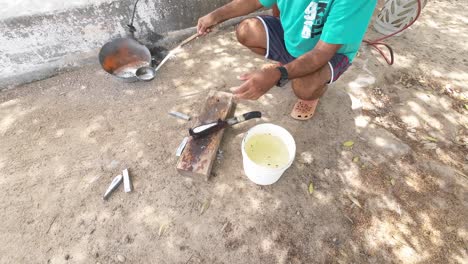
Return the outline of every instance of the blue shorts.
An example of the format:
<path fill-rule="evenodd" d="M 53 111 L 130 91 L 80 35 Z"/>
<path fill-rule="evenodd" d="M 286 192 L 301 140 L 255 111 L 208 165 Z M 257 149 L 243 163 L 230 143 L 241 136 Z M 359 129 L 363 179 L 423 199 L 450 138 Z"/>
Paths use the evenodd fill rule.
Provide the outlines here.
<path fill-rule="evenodd" d="M 287 51 L 284 40 L 284 31 L 279 18 L 271 16 L 258 16 L 257 18 L 262 22 L 265 28 L 267 39 L 266 58 L 286 64 L 296 59 Z M 331 71 L 331 77 L 330 84 L 334 82 L 348 69 L 351 64 L 347 56 L 346 55 L 337 53 L 332 58 L 328 63 Z"/>

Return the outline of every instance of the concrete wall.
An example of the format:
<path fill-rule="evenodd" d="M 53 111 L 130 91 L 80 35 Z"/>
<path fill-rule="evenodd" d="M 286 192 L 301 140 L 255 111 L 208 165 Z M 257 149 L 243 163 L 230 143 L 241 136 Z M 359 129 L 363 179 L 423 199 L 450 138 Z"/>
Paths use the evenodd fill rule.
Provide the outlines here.
<path fill-rule="evenodd" d="M 126 25 L 129 21 L 134 1 L 126 0 L 119 1 L 101 0 L 75 0 L 71 1 L 47 0 L 40 2 L 32 0 L 14 2 L 9 4 L 5 1 L 6 8 L 0 12 L 0 65 L 0 89 L 51 76 L 61 70 L 97 61 L 97 53 L 100 47 L 112 38 L 126 35 Z M 195 26 L 199 17 L 230 0 L 140 0 L 137 9 L 135 24 L 137 30 L 136 37 L 144 43 L 150 46 L 158 45 L 166 37 L 167 33 L 186 28 Z"/>
<path fill-rule="evenodd" d="M 110 2 L 113 0 L 65 0 L 67 1 L 59 0 L 18 0 L 14 1 L 8 0 L 0 0 L 0 18 L 6 19 L 7 18 L 36 15 L 55 12 L 62 11 L 74 8 L 83 7 L 88 5 L 97 4 L 105 2 Z"/>

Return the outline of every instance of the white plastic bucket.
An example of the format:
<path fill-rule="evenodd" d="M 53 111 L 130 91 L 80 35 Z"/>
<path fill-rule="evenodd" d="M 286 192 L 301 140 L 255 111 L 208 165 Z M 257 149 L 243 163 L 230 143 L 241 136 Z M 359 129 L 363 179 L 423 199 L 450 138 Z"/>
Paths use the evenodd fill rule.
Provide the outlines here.
<path fill-rule="evenodd" d="M 391 34 L 400 30 L 406 26 L 414 20 L 417 14 L 418 9 L 418 5 L 417 0 L 386 0 L 375 21 L 374 26 L 375 30 L 380 33 L 386 35 Z M 427 3 L 427 0 L 421 0 L 422 8 L 424 8 Z"/>
<path fill-rule="evenodd" d="M 296 150 L 296 146 L 295 141 L 291 134 L 285 129 L 276 125 L 267 123 L 258 125 L 250 129 L 243 138 L 241 148 L 242 148 L 243 164 L 245 174 L 251 181 L 259 185 L 270 185 L 278 181 L 283 174 L 292 164 L 295 158 Z M 268 133 L 281 139 L 287 146 L 289 154 L 289 161 L 285 166 L 277 168 L 273 168 L 259 165 L 252 161 L 248 156 L 245 150 L 246 143 L 253 135 L 260 134 L 265 134 Z"/>

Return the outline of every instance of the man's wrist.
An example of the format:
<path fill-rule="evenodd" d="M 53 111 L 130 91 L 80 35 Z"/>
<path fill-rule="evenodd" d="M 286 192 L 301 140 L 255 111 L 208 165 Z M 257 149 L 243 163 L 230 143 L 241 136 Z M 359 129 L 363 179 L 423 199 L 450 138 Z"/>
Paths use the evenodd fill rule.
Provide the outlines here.
<path fill-rule="evenodd" d="M 276 69 L 279 74 L 279 79 L 278 77 L 276 86 L 282 87 L 286 85 L 289 80 L 289 75 L 287 69 L 283 66 L 278 66 L 280 67 L 276 67 Z"/>
<path fill-rule="evenodd" d="M 280 81 L 281 77 L 281 73 L 279 69 L 277 68 L 279 67 L 277 67 L 273 69 L 273 74 L 272 72 L 275 81 L 276 83 Z"/>

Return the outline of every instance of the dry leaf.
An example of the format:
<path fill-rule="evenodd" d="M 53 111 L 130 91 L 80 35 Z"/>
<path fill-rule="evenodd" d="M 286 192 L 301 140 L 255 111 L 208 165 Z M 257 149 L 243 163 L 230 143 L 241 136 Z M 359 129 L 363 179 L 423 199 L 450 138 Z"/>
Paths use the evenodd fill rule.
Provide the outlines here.
<path fill-rule="evenodd" d="M 160 238 L 163 234 L 166 228 L 167 224 L 165 223 L 161 225 L 159 229 L 158 235 Z"/>
<path fill-rule="evenodd" d="M 200 215 L 203 215 L 209 207 L 210 205 L 210 200 L 206 200 L 202 205 L 200 211 Z"/>
<path fill-rule="evenodd" d="M 314 186 L 312 182 L 310 182 L 308 189 L 309 194 L 312 194 L 314 191 Z"/>
<path fill-rule="evenodd" d="M 343 143 L 343 146 L 346 147 L 353 147 L 354 143 L 354 141 L 347 141 Z"/>
<path fill-rule="evenodd" d="M 360 208 L 362 209 L 362 207 L 359 201 L 355 198 L 350 195 L 348 195 L 348 197 L 353 203 L 354 204 Z"/>
<path fill-rule="evenodd" d="M 467 180 L 468 178 L 468 176 L 460 172 L 456 171 L 457 174 L 461 176 L 466 178 Z"/>
<path fill-rule="evenodd" d="M 354 157 L 353 160 L 354 163 L 359 163 L 360 159 L 359 157 Z"/>
<path fill-rule="evenodd" d="M 349 216 L 345 215 L 344 215 L 353 225 L 354 223 L 354 222 Z"/>
<path fill-rule="evenodd" d="M 224 231 L 229 224 L 229 222 L 227 222 L 222 226 L 221 231 Z"/>
<path fill-rule="evenodd" d="M 395 180 L 392 178 L 390 181 L 391 185 L 394 186 L 395 184 Z"/>

